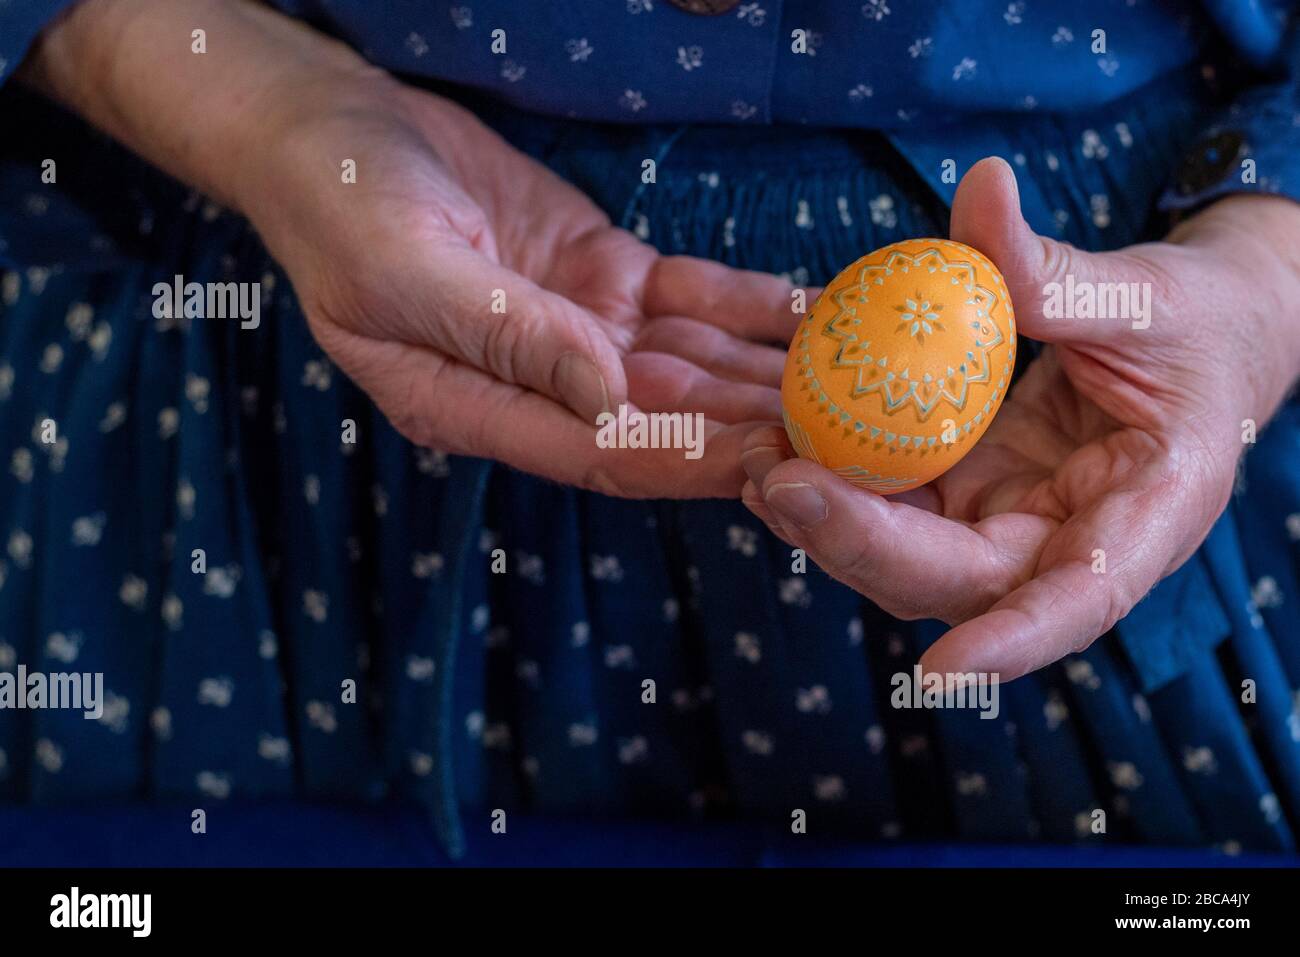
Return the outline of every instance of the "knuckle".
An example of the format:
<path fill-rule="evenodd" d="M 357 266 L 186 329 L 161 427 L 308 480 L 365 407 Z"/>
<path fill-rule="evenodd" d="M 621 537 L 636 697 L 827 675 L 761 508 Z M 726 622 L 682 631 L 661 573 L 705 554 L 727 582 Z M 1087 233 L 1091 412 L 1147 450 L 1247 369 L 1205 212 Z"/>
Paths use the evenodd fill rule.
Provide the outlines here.
<path fill-rule="evenodd" d="M 496 460 L 500 459 L 500 429 L 494 425 L 496 418 L 495 414 L 490 414 L 485 410 L 480 409 L 469 415 L 455 417 L 459 425 L 457 430 L 459 439 L 463 446 L 470 454 Z"/>
<path fill-rule="evenodd" d="M 1037 236 L 1042 255 L 1039 272 L 1042 282 L 1063 282 L 1073 267 L 1073 257 L 1074 249 L 1069 244 L 1042 236 Z"/>
<path fill-rule="evenodd" d="M 824 550 L 835 567 L 866 583 L 870 583 L 878 579 L 877 573 L 881 564 L 879 557 L 879 548 L 871 541 L 875 536 L 869 534 L 854 536 L 847 541 L 838 543 L 830 542 L 824 543 Z M 816 538 L 815 530 L 811 537 Z"/>
<path fill-rule="evenodd" d="M 519 383 L 528 357 L 528 344 L 536 340 L 540 320 L 532 311 L 493 317 L 495 321 L 488 328 L 484 343 L 484 360 L 486 369 L 501 380 L 512 384 Z"/>
<path fill-rule="evenodd" d="M 418 396 L 422 384 L 413 376 L 407 379 L 401 398 L 384 410 L 391 425 L 407 440 L 418 446 L 427 446 L 435 440 L 433 424 L 426 415 L 421 414 L 419 410 L 424 407 Z"/>
<path fill-rule="evenodd" d="M 1069 644 L 1069 654 L 1080 654 L 1085 651 L 1103 634 L 1109 630 L 1109 625 L 1100 629 L 1095 633 L 1091 630 L 1084 630 L 1075 635 Z"/>

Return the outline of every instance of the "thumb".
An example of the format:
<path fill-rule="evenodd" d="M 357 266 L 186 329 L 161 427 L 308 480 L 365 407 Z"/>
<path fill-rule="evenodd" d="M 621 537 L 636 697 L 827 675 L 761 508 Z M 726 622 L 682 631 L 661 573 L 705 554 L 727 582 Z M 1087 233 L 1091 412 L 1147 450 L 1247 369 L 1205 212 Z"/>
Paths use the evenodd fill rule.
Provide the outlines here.
<path fill-rule="evenodd" d="M 962 178 L 952 204 L 950 233 L 952 239 L 972 246 L 994 262 L 1003 275 L 1012 298 L 1018 333 L 1044 341 L 1103 342 L 1125 325 L 1091 317 L 1068 318 L 1075 310 L 1052 307 L 1062 305 L 1070 289 L 1082 289 L 1081 283 L 1095 284 L 1125 282 L 1133 280 L 1131 265 L 1121 253 L 1087 253 L 1067 244 L 1036 234 L 1021 214 L 1018 188 L 1014 171 L 1001 157 L 986 157 L 974 165 Z"/>

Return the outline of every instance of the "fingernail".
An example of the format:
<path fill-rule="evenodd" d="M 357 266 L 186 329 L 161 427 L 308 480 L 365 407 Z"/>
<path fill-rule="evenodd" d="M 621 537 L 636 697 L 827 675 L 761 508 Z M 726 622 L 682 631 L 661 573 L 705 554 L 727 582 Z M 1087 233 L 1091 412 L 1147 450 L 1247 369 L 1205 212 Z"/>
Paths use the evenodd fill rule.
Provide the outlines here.
<path fill-rule="evenodd" d="M 749 479 L 757 489 L 761 489 L 764 480 L 769 471 L 784 460 L 781 450 L 773 446 L 761 446 L 745 451 L 741 456 L 741 464 Z"/>
<path fill-rule="evenodd" d="M 597 417 L 603 412 L 611 412 L 606 384 L 595 364 L 586 357 L 576 353 L 565 353 L 556 361 L 552 376 L 552 386 L 571 409 L 593 425 Z"/>
<path fill-rule="evenodd" d="M 828 516 L 828 507 L 826 501 L 814 487 L 806 483 L 777 483 L 767 490 L 764 497 L 767 504 L 776 512 L 779 517 L 801 529 L 809 529 L 823 521 Z"/>

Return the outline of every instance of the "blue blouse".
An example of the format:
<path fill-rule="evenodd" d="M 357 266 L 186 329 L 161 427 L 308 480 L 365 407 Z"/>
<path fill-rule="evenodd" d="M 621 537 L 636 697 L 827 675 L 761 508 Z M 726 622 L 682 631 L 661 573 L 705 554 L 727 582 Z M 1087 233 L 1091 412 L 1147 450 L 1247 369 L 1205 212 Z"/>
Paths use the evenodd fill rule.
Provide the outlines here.
<path fill-rule="evenodd" d="M 1011 155 L 1021 150 L 1018 116 L 1076 111 L 1112 101 L 1193 64 L 1208 49 L 1231 68 L 1215 79 L 1241 92 L 1220 117 L 1207 117 L 1206 134 L 1162 199 L 1162 208 L 1190 208 L 1232 191 L 1273 192 L 1300 198 L 1300 34 L 1295 0 L 1204 0 L 1196 5 L 1163 0 L 1104 0 L 1092 3 L 967 0 L 921 4 L 892 0 L 870 0 L 848 11 L 831 0 L 741 2 L 716 17 L 691 14 L 664 0 L 624 0 L 614 3 L 495 0 L 442 4 L 394 0 L 275 0 L 274 5 L 346 40 L 373 62 L 395 72 L 471 86 L 526 110 L 560 117 L 632 123 L 798 124 L 883 130 L 937 194 L 950 200 L 961 172 L 987 154 Z M 70 0 L 0 1 L 0 85 L 12 75 L 34 37 Z M 1020 181 L 1025 217 L 1040 233 L 1055 231 L 1053 206 L 1034 175 Z M 0 179 L 0 258 L 14 238 L 17 182 Z M 1106 149 L 1094 130 L 1092 149 Z"/>

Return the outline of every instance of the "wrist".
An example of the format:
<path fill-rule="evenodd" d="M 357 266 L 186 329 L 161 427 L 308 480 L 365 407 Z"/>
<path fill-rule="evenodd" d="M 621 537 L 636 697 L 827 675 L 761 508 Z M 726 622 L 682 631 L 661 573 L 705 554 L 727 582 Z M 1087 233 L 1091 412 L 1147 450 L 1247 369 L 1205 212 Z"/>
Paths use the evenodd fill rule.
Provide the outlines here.
<path fill-rule="evenodd" d="M 1283 197 L 1242 194 L 1224 198 L 1177 226 L 1167 239 L 1196 251 L 1203 259 L 1202 275 L 1216 278 L 1206 286 L 1207 306 L 1219 331 L 1210 335 L 1222 344 L 1222 362 L 1233 364 L 1235 430 L 1240 431 L 1243 420 L 1250 419 L 1261 429 L 1300 378 L 1300 204 Z"/>
<path fill-rule="evenodd" d="M 355 159 L 363 144 L 352 135 L 357 121 L 371 120 L 392 111 L 393 88 L 401 85 L 385 72 L 362 62 L 341 69 L 333 66 L 283 72 L 260 91 L 256 100 L 247 104 L 244 116 L 230 135 L 237 145 L 229 153 L 240 160 L 225 171 L 231 205 L 258 225 L 277 209 L 301 195 L 307 202 L 323 199 L 321 189 L 342 182 L 344 159 Z"/>
<path fill-rule="evenodd" d="M 21 70 L 21 78 L 62 103 L 157 166 L 222 203 L 247 213 L 244 198 L 249 181 L 256 178 L 269 139 L 306 103 L 347 86 L 345 80 L 378 72 L 345 46 L 261 5 L 243 0 L 83 0 L 47 30 Z"/>

